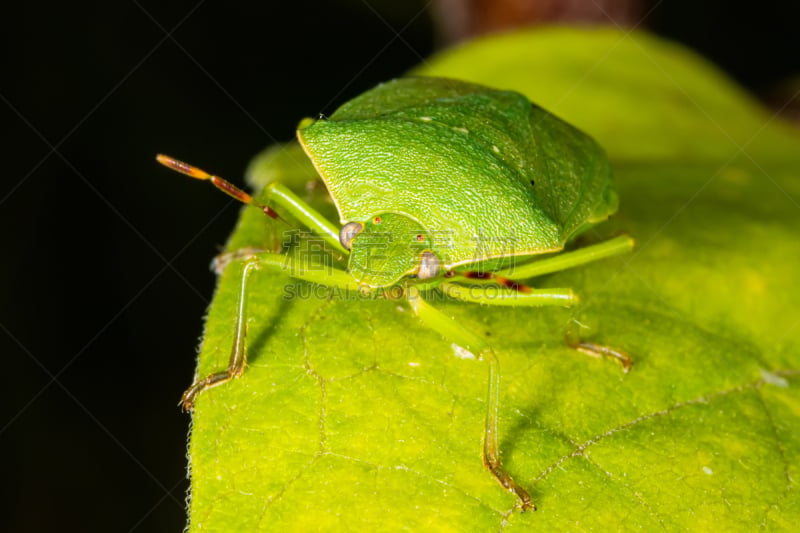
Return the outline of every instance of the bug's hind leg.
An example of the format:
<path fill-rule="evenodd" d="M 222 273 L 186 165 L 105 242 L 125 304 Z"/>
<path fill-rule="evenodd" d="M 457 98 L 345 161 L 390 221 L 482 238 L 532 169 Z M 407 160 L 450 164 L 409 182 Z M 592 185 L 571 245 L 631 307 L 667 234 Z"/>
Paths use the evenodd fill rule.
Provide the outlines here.
<path fill-rule="evenodd" d="M 577 351 L 595 358 L 605 358 L 613 360 L 619 363 L 622 367 L 624 372 L 628 373 L 631 369 L 633 362 L 626 352 L 607 346 L 599 344 L 593 342 L 583 341 L 575 334 L 571 328 L 568 328 L 565 334 L 565 341 L 567 345 Z"/>
<path fill-rule="evenodd" d="M 571 342 L 567 336 L 567 344 L 572 348 L 587 355 L 597 358 L 607 358 L 615 360 L 621 364 L 625 373 L 629 372 L 632 366 L 632 361 L 627 353 L 610 347 L 589 342 L 583 342 L 575 343 Z"/>
<path fill-rule="evenodd" d="M 634 241 L 630 236 L 622 235 L 599 243 L 574 250 L 553 255 L 528 263 L 515 266 L 495 272 L 495 276 L 517 279 L 527 279 L 580 266 L 604 259 L 630 252 L 634 246 Z"/>

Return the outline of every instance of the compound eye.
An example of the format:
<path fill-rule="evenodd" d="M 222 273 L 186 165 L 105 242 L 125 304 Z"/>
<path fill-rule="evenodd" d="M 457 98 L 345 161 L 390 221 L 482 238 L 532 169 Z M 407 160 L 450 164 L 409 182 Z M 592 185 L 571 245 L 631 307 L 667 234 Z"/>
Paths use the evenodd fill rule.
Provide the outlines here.
<path fill-rule="evenodd" d="M 421 254 L 420 257 L 419 270 L 417 276 L 420 280 L 428 279 L 438 276 L 440 269 L 440 262 L 436 255 L 433 252 L 427 251 Z"/>
<path fill-rule="evenodd" d="M 361 222 L 351 222 L 344 225 L 340 230 L 339 237 L 340 242 L 345 249 L 351 250 L 351 244 L 353 239 L 363 230 L 364 226 Z"/>

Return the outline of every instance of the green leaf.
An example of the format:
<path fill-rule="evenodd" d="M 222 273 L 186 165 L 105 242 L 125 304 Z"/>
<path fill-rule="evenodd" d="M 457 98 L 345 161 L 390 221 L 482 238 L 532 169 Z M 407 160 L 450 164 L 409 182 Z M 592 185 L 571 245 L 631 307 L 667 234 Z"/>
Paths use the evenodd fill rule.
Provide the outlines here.
<path fill-rule="evenodd" d="M 480 361 L 458 359 L 449 343 L 424 327 L 401 302 L 344 300 L 307 292 L 311 286 L 268 271 L 255 275 L 249 306 L 249 365 L 243 376 L 198 397 L 190 447 L 192 486 L 190 521 L 192 531 L 413 530 L 487 531 L 500 529 L 583 530 L 789 530 L 800 522 L 796 480 L 800 478 L 800 320 L 797 266 L 800 262 L 800 137 L 761 108 L 715 69 L 686 50 L 642 34 L 627 35 L 613 30 L 542 29 L 481 40 L 438 55 L 415 73 L 450 76 L 518 91 L 593 135 L 606 148 L 613 163 L 620 194 L 620 213 L 585 236 L 589 242 L 625 230 L 638 240 L 634 254 L 537 279 L 536 286 L 573 287 L 583 300 L 578 310 L 492 308 L 452 302 L 435 304 L 474 332 L 489 336 L 501 363 L 501 449 L 507 470 L 530 491 L 540 510 L 522 514 L 480 462 L 486 387 L 486 370 Z M 224 271 L 208 317 L 198 372 L 202 375 L 225 368 L 231 346 L 241 265 L 234 262 Z M 628 351 L 636 363 L 628 375 L 612 362 L 590 359 L 564 346 L 565 329 L 580 330 L 582 337 Z M 275 232 L 284 229 L 247 207 L 228 247 L 275 246 Z M 309 192 L 335 221 L 334 211 L 316 191 Z"/>

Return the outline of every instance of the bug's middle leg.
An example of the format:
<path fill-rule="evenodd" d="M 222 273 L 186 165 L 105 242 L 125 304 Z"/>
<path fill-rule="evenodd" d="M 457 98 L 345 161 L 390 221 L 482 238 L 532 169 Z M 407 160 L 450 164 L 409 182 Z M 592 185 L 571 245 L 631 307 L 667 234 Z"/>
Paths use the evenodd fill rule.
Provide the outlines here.
<path fill-rule="evenodd" d="M 467 287 L 452 283 L 442 283 L 439 288 L 448 296 L 463 301 L 485 305 L 516 307 L 529 307 L 556 306 L 569 307 L 578 303 L 578 297 L 569 289 L 561 288 L 539 289 L 527 289 L 527 293 L 499 286 L 485 286 Z M 611 359 L 621 364 L 625 373 L 629 372 L 632 366 L 632 361 L 626 353 L 611 347 L 591 342 L 584 341 L 568 330 L 565 336 L 566 344 L 577 351 L 596 358 L 606 358 Z"/>
<path fill-rule="evenodd" d="M 446 315 L 423 300 L 415 287 L 408 287 L 405 292 L 413 310 L 426 325 L 451 341 L 477 355 L 479 359 L 485 362 L 488 368 L 488 394 L 483 445 L 483 460 L 486 467 L 503 487 L 518 496 L 522 511 L 536 508 L 528 492 L 514 480 L 510 474 L 503 468 L 500 456 L 498 433 L 498 425 L 500 378 L 498 359 L 490 346 L 480 337 L 471 332 Z"/>
<path fill-rule="evenodd" d="M 542 306 L 569 306 L 577 304 L 579 298 L 569 289 L 532 289 L 505 276 L 515 274 L 522 278 L 537 276 L 570 268 L 628 252 L 632 249 L 634 242 L 631 237 L 624 235 L 591 246 L 544 259 L 519 267 L 491 273 L 485 277 L 486 281 L 499 283 L 503 286 L 484 285 L 475 287 L 466 287 L 453 283 L 444 283 L 440 286 L 448 296 L 464 301 L 488 305 L 537 307 Z M 597 358 L 607 358 L 619 363 L 626 374 L 632 368 L 632 360 L 625 352 L 608 346 L 582 340 L 568 329 L 565 339 L 568 346 L 584 354 Z"/>

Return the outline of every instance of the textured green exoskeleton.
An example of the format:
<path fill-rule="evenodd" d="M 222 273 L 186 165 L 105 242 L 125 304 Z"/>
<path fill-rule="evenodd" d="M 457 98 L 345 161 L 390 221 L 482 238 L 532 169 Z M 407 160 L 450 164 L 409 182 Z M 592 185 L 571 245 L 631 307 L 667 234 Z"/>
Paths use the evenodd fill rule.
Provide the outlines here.
<path fill-rule="evenodd" d="M 593 139 L 530 102 L 520 93 L 494 90 L 475 84 L 426 78 L 408 78 L 385 83 L 343 105 L 329 119 L 316 121 L 298 130 L 298 138 L 321 175 L 339 211 L 342 223 L 357 222 L 364 224 L 387 212 L 411 219 L 396 228 L 383 224 L 380 230 L 399 239 L 412 221 L 431 238 L 430 246 L 445 271 L 497 257 L 516 262 L 527 256 L 561 250 L 572 236 L 616 211 L 617 199 L 606 155 Z M 369 269 L 358 254 L 351 254 L 348 270 L 361 282 L 373 287 L 386 287 L 413 273 L 418 262 L 416 247 L 407 248 L 406 256 L 381 270 Z M 357 237 L 353 242 L 354 252 L 358 245 Z"/>
<path fill-rule="evenodd" d="M 338 288 L 403 296 L 423 323 L 488 363 L 489 372 L 483 454 L 485 465 L 504 487 L 517 495 L 523 510 L 534 507 L 529 494 L 501 467 L 498 440 L 499 373 L 497 359 L 488 342 L 431 306 L 423 297 L 435 289 L 454 299 L 490 305 L 519 306 L 571 306 L 578 300 L 570 289 L 532 289 L 517 281 L 577 266 L 631 250 L 634 241 L 625 236 L 561 254 L 537 257 L 562 250 L 570 239 L 616 212 L 617 202 L 610 166 L 602 149 L 590 137 L 530 102 L 523 95 L 454 80 L 427 78 L 403 78 L 385 83 L 344 104 L 328 119 L 302 121 L 296 135 L 311 162 L 309 180 L 315 166 L 338 210 L 342 227 L 336 227 L 281 183 L 267 183 L 264 196 L 270 205 L 259 205 L 251 196 L 223 179 L 162 155 L 157 159 L 165 165 L 196 178 L 205 179 L 240 201 L 260 207 L 267 215 L 279 219 L 275 206 L 318 234 L 336 254 L 347 255 L 348 270 L 299 268 L 279 254 L 250 250 L 228 254 L 222 264 L 235 259 L 245 260 L 232 354 L 227 369 L 198 380 L 184 393 L 183 406 L 190 410 L 200 391 L 228 381 L 244 372 L 246 355 L 246 294 L 250 273 L 265 267 L 287 271 L 293 277 Z M 577 341 L 572 347 L 595 356 L 611 356 L 621 361 L 627 371 L 631 363 L 624 354 L 603 346 Z M 465 288 L 464 280 L 485 280 L 487 284 Z"/>

